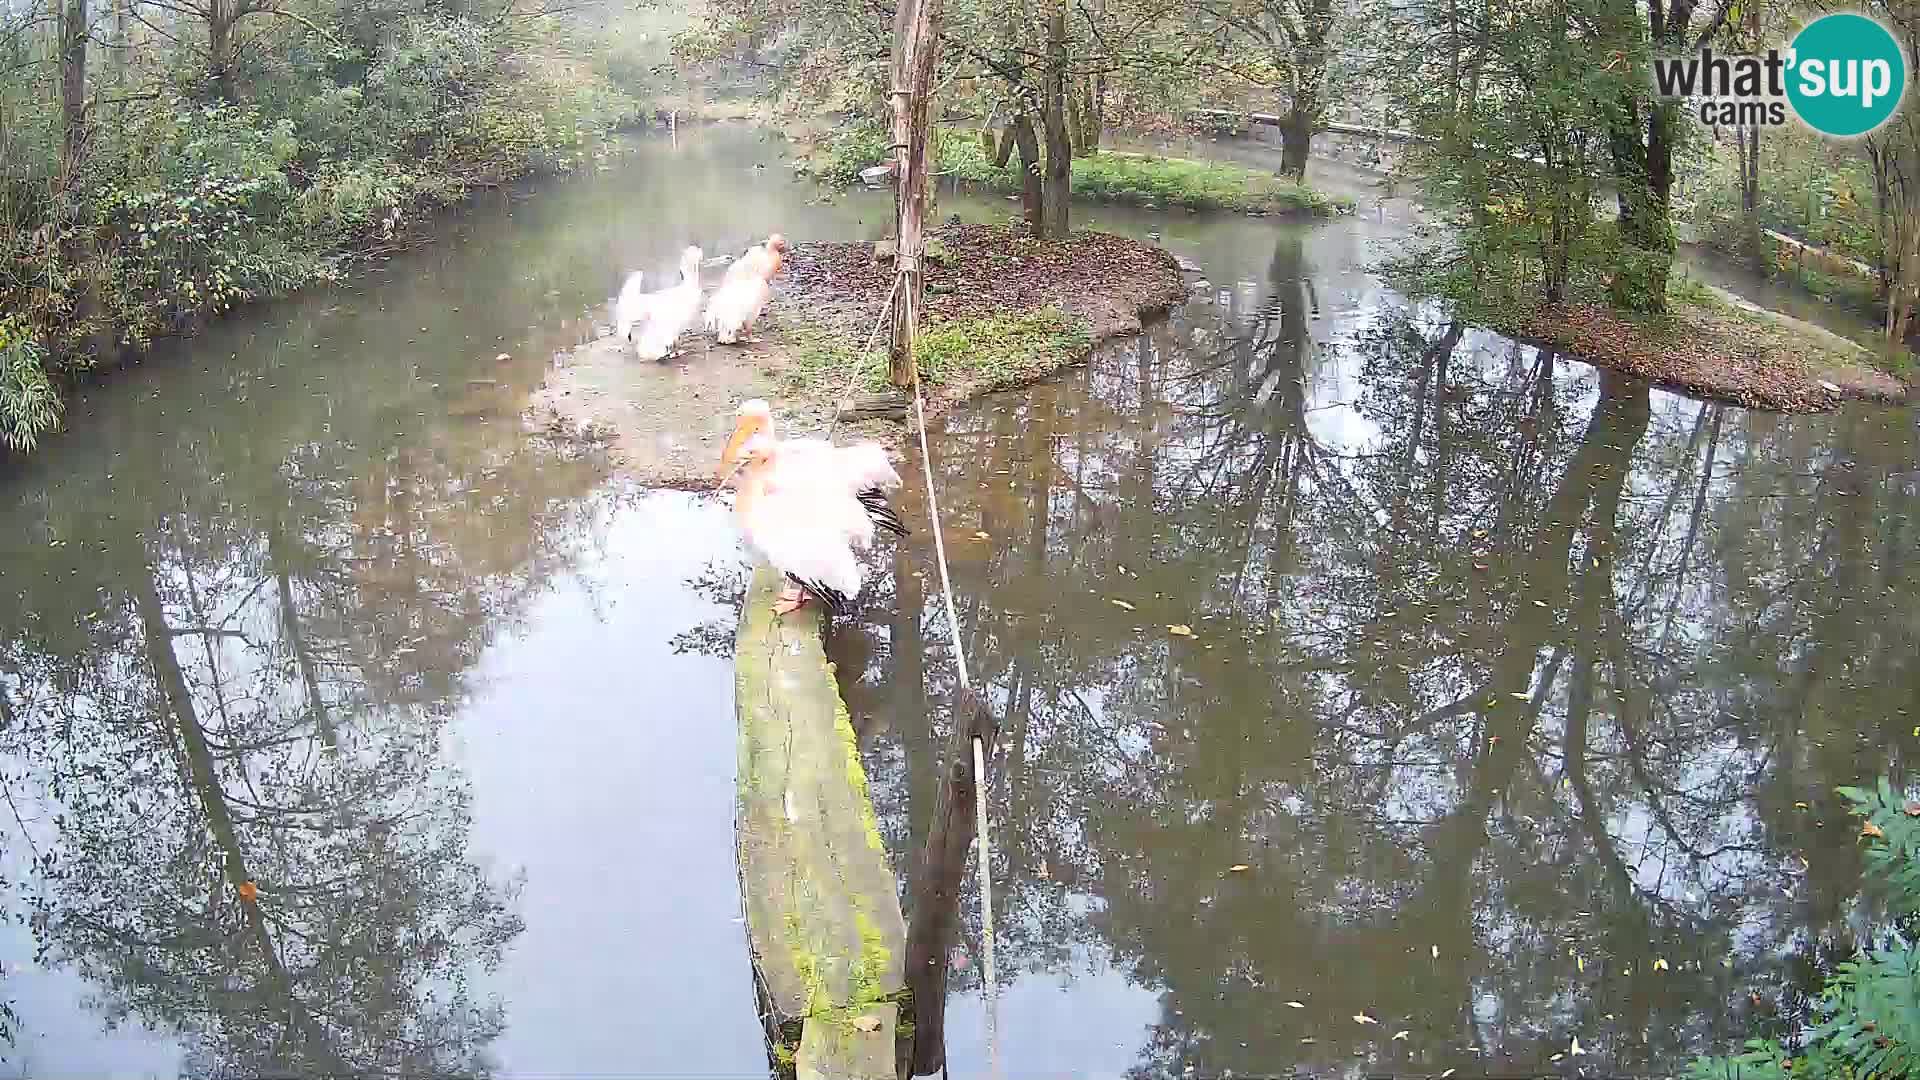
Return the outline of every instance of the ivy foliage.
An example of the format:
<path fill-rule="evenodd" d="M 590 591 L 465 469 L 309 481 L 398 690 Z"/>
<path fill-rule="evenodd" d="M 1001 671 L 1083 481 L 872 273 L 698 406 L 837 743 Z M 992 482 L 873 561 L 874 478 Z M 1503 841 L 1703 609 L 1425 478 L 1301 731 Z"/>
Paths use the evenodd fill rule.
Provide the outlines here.
<path fill-rule="evenodd" d="M 1920 801 L 1904 797 L 1883 777 L 1874 788 L 1838 788 L 1862 823 L 1859 835 L 1866 844 L 1866 874 L 1883 891 L 1891 923 L 1872 943 L 1838 966 L 1824 987 L 1817 1004 L 1817 1020 L 1803 1036 L 1797 1049 L 1777 1039 L 1752 1039 L 1739 1055 L 1697 1058 L 1686 1073 L 1690 1080 L 1891 1080 L 1920 1075 L 1920 964 L 1915 931 L 1920 928 Z"/>

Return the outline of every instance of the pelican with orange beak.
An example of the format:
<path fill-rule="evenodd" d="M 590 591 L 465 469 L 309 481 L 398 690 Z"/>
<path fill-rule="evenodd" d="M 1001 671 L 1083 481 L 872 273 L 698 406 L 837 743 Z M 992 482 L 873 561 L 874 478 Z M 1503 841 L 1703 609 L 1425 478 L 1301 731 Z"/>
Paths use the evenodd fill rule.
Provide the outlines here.
<path fill-rule="evenodd" d="M 815 482 L 851 495 L 862 505 L 875 526 L 899 537 L 911 532 L 889 503 L 888 493 L 901 488 L 902 480 L 889 460 L 884 447 L 870 441 L 840 447 L 816 438 L 778 438 L 769 404 L 763 399 L 751 399 L 738 406 L 736 427 L 722 454 L 720 473 L 724 476 L 735 463 L 748 441 L 759 435 L 780 445 L 783 471 L 791 470 L 795 475 L 794 482 Z"/>
<path fill-rule="evenodd" d="M 899 485 L 899 478 L 877 444 L 837 447 L 815 439 L 779 440 L 772 431 L 770 410 L 763 400 L 744 403 L 734 432 L 722 454 L 719 476 L 737 487 L 735 514 L 748 547 L 785 576 L 788 582 L 773 607 L 781 616 L 816 598 L 835 614 L 843 614 L 858 597 L 863 573 L 854 552 L 871 547 L 877 526 L 902 535 L 907 531 L 886 501 L 884 488 Z"/>

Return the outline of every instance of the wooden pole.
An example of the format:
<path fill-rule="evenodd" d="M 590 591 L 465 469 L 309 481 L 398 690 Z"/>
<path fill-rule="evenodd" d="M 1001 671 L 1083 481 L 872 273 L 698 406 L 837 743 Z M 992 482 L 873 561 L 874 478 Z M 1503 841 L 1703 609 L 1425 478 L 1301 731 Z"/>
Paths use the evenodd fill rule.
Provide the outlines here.
<path fill-rule="evenodd" d="M 897 194 L 896 283 L 891 318 L 889 377 L 894 386 L 905 388 L 913 384 L 915 368 L 913 349 L 924 282 L 921 264 L 924 226 L 928 208 L 928 178 L 930 158 L 930 106 L 933 78 L 938 59 L 942 0 L 899 0 L 896 15 L 890 103 L 893 120 L 895 182 Z"/>
<path fill-rule="evenodd" d="M 912 992 L 914 1023 L 909 1076 L 930 1076 L 945 1069 L 945 1021 L 947 953 L 958 939 L 960 924 L 958 904 L 976 831 L 975 804 L 980 795 L 974 781 L 971 745 L 974 738 L 982 739 L 985 753 L 990 756 L 998 726 L 993 715 L 973 691 L 962 688 L 958 693 L 933 815 L 912 883 L 912 919 L 907 932 L 906 981 Z"/>

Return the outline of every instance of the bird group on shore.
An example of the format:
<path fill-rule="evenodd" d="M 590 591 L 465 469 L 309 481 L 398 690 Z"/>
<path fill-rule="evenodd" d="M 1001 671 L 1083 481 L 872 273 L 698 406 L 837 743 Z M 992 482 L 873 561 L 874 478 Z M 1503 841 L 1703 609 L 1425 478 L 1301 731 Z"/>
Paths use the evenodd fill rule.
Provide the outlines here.
<path fill-rule="evenodd" d="M 680 259 L 680 283 L 652 292 L 643 291 L 643 275 L 636 271 L 628 277 L 613 305 L 615 337 L 632 346 L 640 359 L 661 360 L 673 354 L 681 337 L 698 319 L 714 341 L 724 344 L 741 343 L 770 302 L 772 278 L 781 270 L 788 244 L 777 232 L 750 249 L 727 267 L 720 284 L 703 306 L 700 273 L 704 254 L 698 246 L 686 247 Z"/>
<path fill-rule="evenodd" d="M 749 550 L 783 574 L 786 584 L 772 608 L 782 616 L 815 599 L 833 614 L 846 614 L 862 589 L 864 575 L 856 553 L 870 549 L 879 531 L 904 537 L 910 532 L 887 498 L 902 483 L 884 448 L 873 441 L 841 446 L 820 439 L 779 437 L 768 402 L 756 399 L 742 403 L 718 468 L 718 478 L 736 488 L 735 515 Z"/>

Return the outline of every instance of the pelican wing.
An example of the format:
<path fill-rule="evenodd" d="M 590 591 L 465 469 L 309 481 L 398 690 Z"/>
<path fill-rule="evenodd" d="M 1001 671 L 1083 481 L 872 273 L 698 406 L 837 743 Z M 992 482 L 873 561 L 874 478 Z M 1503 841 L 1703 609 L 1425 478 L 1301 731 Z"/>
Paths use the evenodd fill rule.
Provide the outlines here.
<path fill-rule="evenodd" d="M 766 305 L 770 296 L 770 287 L 764 279 L 750 274 L 722 283 L 708 303 L 704 318 L 704 326 L 720 343 L 733 343 L 743 331 L 752 325 Z"/>
<path fill-rule="evenodd" d="M 743 526 L 750 544 L 762 554 L 773 567 L 802 585 L 838 614 L 858 596 L 862 582 L 861 570 L 847 534 L 846 515 L 822 506 L 817 493 L 802 486 L 773 487 L 751 503 L 744 515 Z"/>

